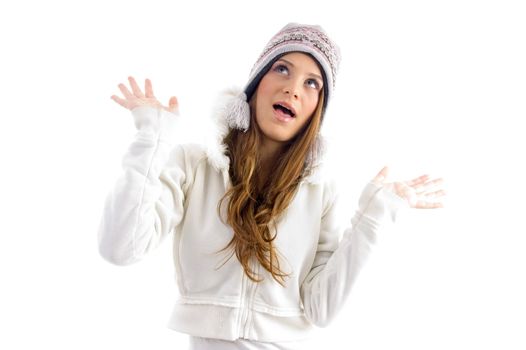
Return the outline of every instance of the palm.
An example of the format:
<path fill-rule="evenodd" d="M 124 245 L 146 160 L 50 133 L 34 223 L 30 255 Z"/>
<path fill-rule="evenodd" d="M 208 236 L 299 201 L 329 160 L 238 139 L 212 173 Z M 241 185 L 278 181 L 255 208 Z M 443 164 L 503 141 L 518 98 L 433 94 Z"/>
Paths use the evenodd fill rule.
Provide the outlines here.
<path fill-rule="evenodd" d="M 382 186 L 386 189 L 391 191 L 407 201 L 408 205 L 412 208 L 425 209 L 441 208 L 444 205 L 437 198 L 445 195 L 445 191 L 438 187 L 443 183 L 443 179 L 441 178 L 430 180 L 428 175 L 422 175 L 411 180 L 398 182 L 385 182 L 388 172 L 388 168 L 384 167 L 376 176 L 372 181 L 376 184 Z"/>
<path fill-rule="evenodd" d="M 130 110 L 140 106 L 150 106 L 158 108 L 161 108 L 170 112 L 175 112 L 178 107 L 177 97 L 172 96 L 169 101 L 168 106 L 163 106 L 154 95 L 151 81 L 148 79 L 145 80 L 145 92 L 143 93 L 132 76 L 128 77 L 132 91 L 131 91 L 123 84 L 119 84 L 118 86 L 124 96 L 124 99 L 114 95 L 110 96 L 113 100 L 122 106 Z"/>

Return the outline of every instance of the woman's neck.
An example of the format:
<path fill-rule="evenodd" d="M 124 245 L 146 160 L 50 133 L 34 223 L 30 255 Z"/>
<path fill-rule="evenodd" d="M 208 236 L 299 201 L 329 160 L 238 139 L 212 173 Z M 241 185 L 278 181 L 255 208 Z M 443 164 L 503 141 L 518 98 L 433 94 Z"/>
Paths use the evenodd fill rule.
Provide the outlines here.
<path fill-rule="evenodd" d="M 275 168 L 276 161 L 281 149 L 282 145 L 279 143 L 270 141 L 272 142 L 263 142 L 260 149 L 258 169 L 257 177 L 258 179 L 258 188 L 261 189 L 264 185 L 271 175 L 271 173 Z"/>
<path fill-rule="evenodd" d="M 271 167 L 275 161 L 283 146 L 284 146 L 282 142 L 278 142 L 273 140 L 269 140 L 265 138 L 262 141 L 260 149 L 260 159 L 262 167 Z"/>

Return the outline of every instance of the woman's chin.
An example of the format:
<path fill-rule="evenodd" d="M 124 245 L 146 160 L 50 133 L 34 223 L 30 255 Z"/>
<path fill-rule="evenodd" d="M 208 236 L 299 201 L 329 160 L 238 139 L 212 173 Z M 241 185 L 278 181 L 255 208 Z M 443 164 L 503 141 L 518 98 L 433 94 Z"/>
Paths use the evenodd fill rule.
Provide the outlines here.
<path fill-rule="evenodd" d="M 291 138 L 291 137 L 287 135 L 283 135 L 282 133 L 267 133 L 263 132 L 266 142 L 277 144 L 277 145 L 282 146 L 288 142 Z"/>

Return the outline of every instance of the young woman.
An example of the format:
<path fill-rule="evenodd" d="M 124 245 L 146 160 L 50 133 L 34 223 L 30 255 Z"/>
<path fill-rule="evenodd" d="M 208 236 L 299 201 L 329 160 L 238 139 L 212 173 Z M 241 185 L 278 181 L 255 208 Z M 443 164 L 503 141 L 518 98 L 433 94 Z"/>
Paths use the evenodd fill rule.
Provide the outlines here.
<path fill-rule="evenodd" d="M 180 298 L 173 309 L 169 327 L 190 335 L 191 349 L 306 349 L 304 341 L 313 326 L 326 326 L 341 308 L 385 221 L 394 220 L 400 207 L 437 208 L 443 206 L 437 198 L 445 194 L 439 187 L 441 179 L 432 180 L 425 175 L 403 182 L 386 183 L 387 168 L 382 169 L 365 187 L 358 202 L 359 208 L 346 227 L 340 227 L 337 215 L 337 193 L 334 183 L 323 174 L 323 144 L 319 132 L 334 86 L 340 58 L 339 49 L 321 27 L 291 23 L 280 30 L 268 43 L 253 68 L 245 88 L 239 92 L 230 92 L 217 116 L 217 139 L 214 145 L 181 144 L 178 140 L 182 132 L 177 99 L 173 96 L 165 107 L 155 98 L 150 80 L 146 79 L 144 94 L 133 78 L 129 76 L 130 92 L 124 84 L 118 84 L 124 98 L 113 95 L 113 100 L 131 111 L 138 132 L 123 159 L 123 173 L 106 199 L 98 236 L 101 256 L 114 264 L 127 265 L 137 261 L 154 249 L 168 236 L 173 238 L 174 261 Z"/>

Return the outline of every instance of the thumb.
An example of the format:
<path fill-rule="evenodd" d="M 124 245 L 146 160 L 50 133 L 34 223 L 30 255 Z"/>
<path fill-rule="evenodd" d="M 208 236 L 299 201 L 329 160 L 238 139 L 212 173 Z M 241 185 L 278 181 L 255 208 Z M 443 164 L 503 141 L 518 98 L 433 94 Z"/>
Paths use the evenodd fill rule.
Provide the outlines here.
<path fill-rule="evenodd" d="M 378 185 L 380 185 L 384 182 L 387 177 L 389 169 L 388 166 L 384 166 L 380 171 L 374 178 L 372 181 L 374 183 Z"/>
<path fill-rule="evenodd" d="M 175 112 L 177 110 L 178 106 L 178 101 L 176 97 L 174 96 L 172 96 L 169 101 L 169 105 L 168 108 L 171 112 Z"/>

